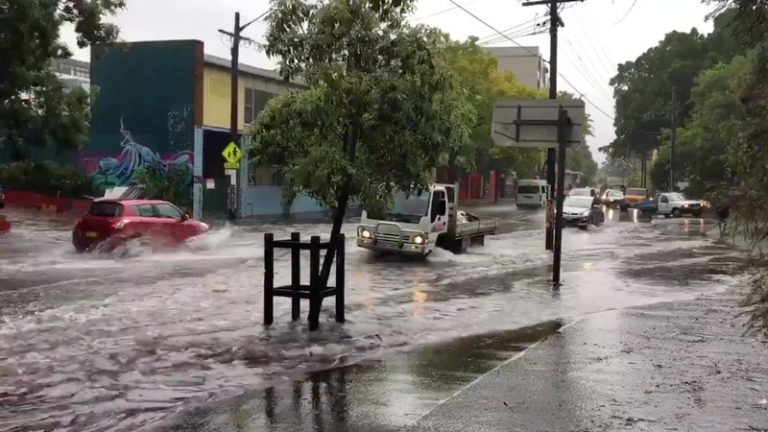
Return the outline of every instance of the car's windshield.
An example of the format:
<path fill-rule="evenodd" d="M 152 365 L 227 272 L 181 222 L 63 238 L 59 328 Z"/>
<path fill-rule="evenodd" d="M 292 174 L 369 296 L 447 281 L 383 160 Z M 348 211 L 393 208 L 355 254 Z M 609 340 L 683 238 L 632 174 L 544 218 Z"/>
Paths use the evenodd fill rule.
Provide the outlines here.
<path fill-rule="evenodd" d="M 576 189 L 572 189 L 569 193 L 570 196 L 591 196 L 591 192 L 589 189 L 583 188 L 578 188 Z"/>
<path fill-rule="evenodd" d="M 608 196 L 613 197 L 622 197 L 625 195 L 620 191 L 616 190 L 612 190 L 608 192 Z"/>
<path fill-rule="evenodd" d="M 122 216 L 123 207 L 122 204 L 114 202 L 94 202 L 91 206 L 89 210 L 88 214 L 92 216 L 103 217 L 118 217 Z"/>
<path fill-rule="evenodd" d="M 519 186 L 518 187 L 518 193 L 523 194 L 537 194 L 541 193 L 541 191 L 540 186 L 534 185 L 521 185 Z"/>
<path fill-rule="evenodd" d="M 641 196 L 645 196 L 648 194 L 647 193 L 646 189 L 640 188 L 628 188 L 626 191 L 627 196 L 628 195 Z"/>
<path fill-rule="evenodd" d="M 591 207 L 594 201 L 593 197 L 579 196 L 568 196 L 564 201 L 564 207 L 586 208 L 586 209 Z"/>
<path fill-rule="evenodd" d="M 671 193 L 669 194 L 668 195 L 669 199 L 673 201 L 683 201 L 688 199 L 681 193 Z"/>

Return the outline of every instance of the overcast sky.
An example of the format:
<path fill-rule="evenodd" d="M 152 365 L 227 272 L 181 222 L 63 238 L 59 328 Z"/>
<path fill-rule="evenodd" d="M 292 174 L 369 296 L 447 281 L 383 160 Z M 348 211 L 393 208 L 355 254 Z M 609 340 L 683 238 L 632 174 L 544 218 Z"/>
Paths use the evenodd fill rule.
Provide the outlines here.
<path fill-rule="evenodd" d="M 584 95 L 594 106 L 587 102 L 587 109 L 594 121 L 595 136 L 587 139 L 596 159 L 600 162 L 605 158 L 596 149 L 609 143 L 614 137 L 612 118 L 614 109 L 609 79 L 615 74 L 616 64 L 634 59 L 673 30 L 688 31 L 694 26 L 703 32 L 711 32 L 712 24 L 704 19 L 710 9 L 699 0 L 587 0 L 567 4 L 562 14 L 565 25 L 560 31 L 560 72 L 573 86 L 560 77 L 557 88 Z M 173 39 L 196 39 L 204 41 L 206 53 L 229 58 L 228 42 L 221 38 L 216 29 L 233 27 L 234 12 L 241 12 L 243 22 L 255 18 L 268 9 L 269 2 L 264 0 L 128 0 L 126 9 L 111 19 L 120 27 L 122 40 L 129 41 Z M 522 0 L 456 0 L 468 10 L 500 31 L 513 28 L 510 34 L 520 45 L 540 47 L 545 57 L 549 57 L 549 39 L 546 33 L 526 37 L 547 12 L 544 6 L 522 7 Z M 494 31 L 446 0 L 421 0 L 412 22 L 440 27 L 458 40 L 474 35 L 501 46 L 514 44 L 496 35 Z M 241 62 L 262 67 L 275 67 L 274 63 L 254 47 L 244 47 L 241 51 Z M 262 42 L 266 24 L 257 21 L 243 33 L 249 37 Z M 76 58 L 89 60 L 88 50 L 80 50 L 75 53 Z M 74 47 L 74 38 L 70 30 L 65 30 L 63 35 Z"/>

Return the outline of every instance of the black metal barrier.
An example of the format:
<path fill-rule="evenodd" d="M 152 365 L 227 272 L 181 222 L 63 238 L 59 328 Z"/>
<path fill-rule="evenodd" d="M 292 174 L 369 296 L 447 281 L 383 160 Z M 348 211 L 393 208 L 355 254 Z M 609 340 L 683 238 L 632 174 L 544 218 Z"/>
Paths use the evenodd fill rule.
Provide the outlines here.
<path fill-rule="evenodd" d="M 300 305 L 301 299 L 309 299 L 309 329 L 313 331 L 319 329 L 319 318 L 322 302 L 325 297 L 335 296 L 335 320 L 342 324 L 345 320 L 344 306 L 345 298 L 344 274 L 345 236 L 341 233 L 334 248 L 330 242 L 321 242 L 319 236 L 312 236 L 309 242 L 302 242 L 298 232 L 293 232 L 289 240 L 275 240 L 272 233 L 266 233 L 264 239 L 264 325 L 272 325 L 274 314 L 273 301 L 274 297 L 287 297 L 292 299 L 291 317 L 294 322 L 300 319 Z M 274 249 L 289 249 L 291 253 L 291 285 L 274 287 Z M 321 272 L 320 263 L 321 251 L 330 251 L 335 253 L 336 267 L 336 286 L 329 286 L 321 281 Z M 309 284 L 301 284 L 301 250 L 308 250 L 310 255 Z"/>

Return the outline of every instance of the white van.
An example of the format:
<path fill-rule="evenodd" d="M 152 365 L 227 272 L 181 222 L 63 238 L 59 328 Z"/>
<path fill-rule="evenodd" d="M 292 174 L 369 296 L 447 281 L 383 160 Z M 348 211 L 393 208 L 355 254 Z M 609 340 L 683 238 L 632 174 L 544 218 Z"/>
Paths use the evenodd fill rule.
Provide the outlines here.
<path fill-rule="evenodd" d="M 531 179 L 518 180 L 517 193 L 517 206 L 522 207 L 545 207 L 548 195 L 549 188 L 546 181 L 547 180 Z"/>

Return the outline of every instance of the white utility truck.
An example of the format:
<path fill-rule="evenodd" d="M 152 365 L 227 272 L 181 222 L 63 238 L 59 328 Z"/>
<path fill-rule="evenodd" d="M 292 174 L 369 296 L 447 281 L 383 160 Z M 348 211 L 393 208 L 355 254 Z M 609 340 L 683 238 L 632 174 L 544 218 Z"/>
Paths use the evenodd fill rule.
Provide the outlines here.
<path fill-rule="evenodd" d="M 456 185 L 442 184 L 434 184 L 426 191 L 409 195 L 401 191 L 395 192 L 392 204 L 387 211 L 376 214 L 363 210 L 361 220 L 357 230 L 357 243 L 359 247 L 375 251 L 386 252 L 408 255 L 426 256 L 438 247 L 457 253 L 465 252 L 472 244 L 484 245 L 484 236 L 495 234 L 498 222 L 494 219 L 485 219 L 457 209 Z"/>

